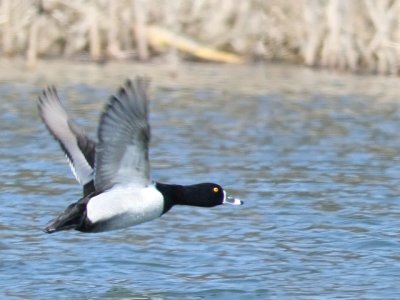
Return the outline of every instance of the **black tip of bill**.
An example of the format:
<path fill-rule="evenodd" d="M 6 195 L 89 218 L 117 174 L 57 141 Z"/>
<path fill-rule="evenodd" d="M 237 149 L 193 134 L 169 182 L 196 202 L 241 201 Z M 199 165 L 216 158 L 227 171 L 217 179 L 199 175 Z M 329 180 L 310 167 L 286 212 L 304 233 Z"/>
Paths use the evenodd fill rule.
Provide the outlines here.
<path fill-rule="evenodd" d="M 238 205 L 243 205 L 243 201 L 240 200 L 240 199 L 232 197 L 233 196 L 225 196 L 224 201 L 223 199 L 223 204 Z"/>

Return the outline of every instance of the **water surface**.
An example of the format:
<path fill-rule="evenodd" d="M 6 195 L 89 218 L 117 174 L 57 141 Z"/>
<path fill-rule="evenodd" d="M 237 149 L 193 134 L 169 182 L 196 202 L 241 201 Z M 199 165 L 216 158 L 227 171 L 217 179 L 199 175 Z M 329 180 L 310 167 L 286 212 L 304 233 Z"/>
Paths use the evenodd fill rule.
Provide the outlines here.
<path fill-rule="evenodd" d="M 248 67 L 189 65 L 177 70 L 154 66 L 119 64 L 101 66 L 51 63 L 29 72 L 14 70 L 4 73 L 0 81 L 1 157 L 0 204 L 0 299 L 274 299 L 320 299 L 335 298 L 366 299 L 399 298 L 400 246 L 399 160 L 400 148 L 400 93 L 398 79 L 326 73 L 284 66 Z M 223 206 L 211 209 L 176 207 L 160 219 L 128 229 L 98 234 L 71 232 L 48 235 L 40 232 L 45 223 L 81 195 L 57 143 L 51 138 L 37 116 L 35 100 L 41 88 L 50 83 L 56 83 L 69 112 L 95 139 L 98 116 L 107 98 L 124 79 L 137 74 L 145 74 L 153 78 L 151 107 L 152 143 L 151 154 L 153 178 L 158 181 L 187 184 L 213 180 L 246 202 L 242 207 Z"/>

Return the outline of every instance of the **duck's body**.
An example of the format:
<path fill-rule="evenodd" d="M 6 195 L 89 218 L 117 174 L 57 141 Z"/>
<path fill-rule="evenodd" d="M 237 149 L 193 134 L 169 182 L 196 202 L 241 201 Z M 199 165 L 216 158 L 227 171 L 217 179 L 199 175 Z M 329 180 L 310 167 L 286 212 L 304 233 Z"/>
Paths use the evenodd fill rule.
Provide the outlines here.
<path fill-rule="evenodd" d="M 116 96 L 112 96 L 101 117 L 98 132 L 98 144 L 88 138 L 83 131 L 71 122 L 61 105 L 56 92 L 54 88 L 44 91 L 40 98 L 39 105 L 40 114 L 48 129 L 59 142 L 67 156 L 75 176 L 84 188 L 84 197 L 75 203 L 68 206 L 65 211 L 47 225 L 45 231 L 49 233 L 69 229 L 74 229 L 85 232 L 99 232 L 124 228 L 146 222 L 161 216 L 175 204 L 210 207 L 226 203 L 238 205 L 242 204 L 240 200 L 227 196 L 225 191 L 219 185 L 212 183 L 204 183 L 190 186 L 172 185 L 152 182 L 150 178 L 150 169 L 148 155 L 148 150 L 150 138 L 150 127 L 148 122 L 147 101 L 146 91 L 147 81 L 139 78 L 133 82 L 128 81 Z"/>
<path fill-rule="evenodd" d="M 164 210 L 164 199 L 162 194 L 152 185 L 142 188 L 137 188 L 137 186 L 131 186 L 118 186 L 94 197 L 88 202 L 87 209 L 87 219 L 93 224 L 104 224 L 101 226 L 103 230 L 111 230 L 123 228 L 135 225 L 152 220 L 161 216 Z"/>
<path fill-rule="evenodd" d="M 164 203 L 162 194 L 156 189 L 154 184 L 140 190 L 135 186 L 124 186 L 116 187 L 98 195 L 91 194 L 70 205 L 66 210 L 46 227 L 45 231 L 49 233 L 72 228 L 84 232 L 97 232 L 108 231 L 128 227 L 149 221 L 159 217 L 163 214 L 164 208 Z"/>

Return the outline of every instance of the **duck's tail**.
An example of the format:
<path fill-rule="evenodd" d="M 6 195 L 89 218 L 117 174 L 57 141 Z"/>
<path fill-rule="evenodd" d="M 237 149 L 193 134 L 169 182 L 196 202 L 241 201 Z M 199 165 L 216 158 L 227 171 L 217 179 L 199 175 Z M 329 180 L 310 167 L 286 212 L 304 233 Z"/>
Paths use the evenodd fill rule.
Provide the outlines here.
<path fill-rule="evenodd" d="M 53 233 L 59 231 L 73 229 L 78 229 L 81 225 L 85 217 L 86 213 L 86 207 L 87 201 L 81 201 L 86 199 L 84 198 L 77 202 L 70 205 L 66 208 L 64 212 L 54 219 L 49 222 L 46 226 L 43 231 L 47 233 Z"/>

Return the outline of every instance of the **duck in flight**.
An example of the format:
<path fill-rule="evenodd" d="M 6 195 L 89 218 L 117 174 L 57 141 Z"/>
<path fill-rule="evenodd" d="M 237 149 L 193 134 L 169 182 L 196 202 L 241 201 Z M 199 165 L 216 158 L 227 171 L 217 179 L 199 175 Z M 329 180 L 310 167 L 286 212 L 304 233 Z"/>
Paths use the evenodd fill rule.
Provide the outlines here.
<path fill-rule="evenodd" d="M 203 183 L 191 185 L 182 185 L 153 182 L 150 178 L 149 156 L 150 128 L 148 120 L 148 103 L 147 96 L 148 80 L 139 77 L 132 81 L 128 80 L 118 91 L 115 95 L 111 96 L 101 116 L 98 128 L 98 144 L 89 138 L 82 129 L 73 123 L 68 116 L 61 103 L 54 87 L 50 87 L 44 90 L 39 97 L 38 106 L 40 116 L 49 131 L 59 143 L 69 162 L 72 170 L 77 180 L 83 187 L 83 198 L 70 205 L 57 217 L 48 223 L 44 230 L 47 234 L 63 230 L 73 229 L 84 232 L 101 232 L 124 228 L 152 220 L 166 213 L 175 205 L 185 205 L 203 207 L 212 207 L 223 204 L 241 205 L 243 201 L 227 195 L 226 191 L 219 185 L 214 183 Z"/>

